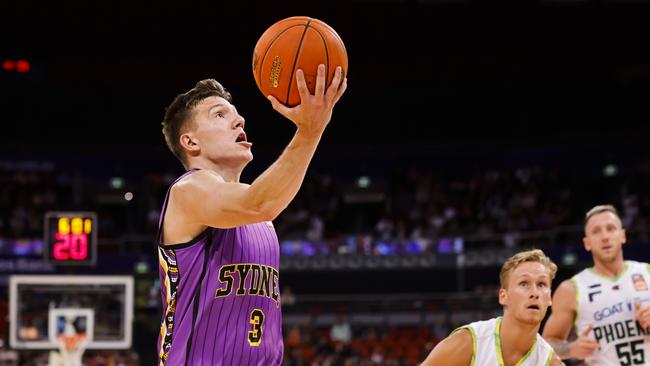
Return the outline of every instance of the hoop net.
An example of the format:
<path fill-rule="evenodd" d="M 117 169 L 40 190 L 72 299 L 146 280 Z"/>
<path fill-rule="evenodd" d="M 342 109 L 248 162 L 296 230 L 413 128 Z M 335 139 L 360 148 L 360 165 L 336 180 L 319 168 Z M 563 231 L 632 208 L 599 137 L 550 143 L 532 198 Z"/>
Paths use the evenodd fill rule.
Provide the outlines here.
<path fill-rule="evenodd" d="M 69 335 L 63 334 L 57 336 L 57 342 L 61 359 L 62 366 L 82 366 L 82 356 L 88 343 L 88 339 L 85 333 L 77 333 Z"/>

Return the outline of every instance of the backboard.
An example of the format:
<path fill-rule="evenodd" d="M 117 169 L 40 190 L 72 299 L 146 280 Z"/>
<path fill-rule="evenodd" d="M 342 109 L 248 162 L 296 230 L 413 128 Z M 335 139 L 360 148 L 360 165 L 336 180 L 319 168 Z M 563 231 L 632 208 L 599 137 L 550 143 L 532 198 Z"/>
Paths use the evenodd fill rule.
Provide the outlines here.
<path fill-rule="evenodd" d="M 18 349 L 54 349 L 58 347 L 55 338 L 61 331 L 62 319 L 75 315 L 74 327 L 88 331 L 89 344 L 85 345 L 87 349 L 124 349 L 131 348 L 134 305 L 133 300 L 133 278 L 129 276 L 42 275 L 15 275 L 10 277 L 10 305 L 9 313 L 10 347 Z"/>

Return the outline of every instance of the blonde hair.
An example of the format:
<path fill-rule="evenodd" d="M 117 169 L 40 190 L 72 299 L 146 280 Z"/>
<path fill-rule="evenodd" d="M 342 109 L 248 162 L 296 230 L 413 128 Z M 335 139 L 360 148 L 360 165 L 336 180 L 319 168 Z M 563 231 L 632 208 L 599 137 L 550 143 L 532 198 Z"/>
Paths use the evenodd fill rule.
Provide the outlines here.
<path fill-rule="evenodd" d="M 585 225 L 586 225 L 590 218 L 595 215 L 598 214 L 605 212 L 610 212 L 617 216 L 620 220 L 620 217 L 616 208 L 612 205 L 606 204 L 608 205 L 598 205 L 592 208 L 586 213 L 585 218 Z"/>
<path fill-rule="evenodd" d="M 557 266 L 550 258 L 546 256 L 542 250 L 536 249 L 517 253 L 506 260 L 503 265 L 500 272 L 500 284 L 501 288 L 506 288 L 511 272 L 515 270 L 519 265 L 525 262 L 535 262 L 540 263 L 546 267 L 549 271 L 551 281 L 554 279 L 557 272 Z"/>

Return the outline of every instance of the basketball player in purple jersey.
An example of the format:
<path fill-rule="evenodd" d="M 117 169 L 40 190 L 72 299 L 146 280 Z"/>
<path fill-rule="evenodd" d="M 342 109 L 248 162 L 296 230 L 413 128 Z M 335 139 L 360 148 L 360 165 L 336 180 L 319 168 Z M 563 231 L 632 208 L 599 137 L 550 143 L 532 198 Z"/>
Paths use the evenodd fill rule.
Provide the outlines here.
<path fill-rule="evenodd" d="M 278 239 L 271 223 L 288 205 L 298 191 L 320 139 L 331 118 L 333 108 L 346 89 L 347 81 L 338 68 L 330 86 L 326 88 L 324 65 L 319 65 L 314 94 L 309 93 L 302 70 L 297 72 L 297 84 L 302 103 L 290 109 L 269 96 L 274 109 L 292 121 L 298 129 L 280 157 L 250 185 L 238 182 L 244 167 L 252 160 L 251 145 L 244 131 L 245 122 L 231 102 L 231 95 L 214 79 L 202 80 L 192 90 L 177 96 L 167 109 L 163 123 L 163 133 L 170 149 L 187 170 L 169 189 L 162 210 L 159 228 L 159 267 L 163 304 L 163 316 L 158 345 L 159 365 L 256 365 L 265 366 L 280 365 L 283 357 L 279 281 L 279 250 Z"/>

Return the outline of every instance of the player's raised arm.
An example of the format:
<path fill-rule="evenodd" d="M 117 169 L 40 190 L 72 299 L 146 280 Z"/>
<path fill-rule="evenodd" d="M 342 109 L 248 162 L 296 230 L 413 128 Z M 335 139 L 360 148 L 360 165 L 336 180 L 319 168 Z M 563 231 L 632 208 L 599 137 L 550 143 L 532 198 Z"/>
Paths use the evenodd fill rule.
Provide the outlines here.
<path fill-rule="evenodd" d="M 573 283 L 569 280 L 564 280 L 557 289 L 553 297 L 552 312 L 545 325 L 543 332 L 543 336 L 554 349 L 557 355 L 563 359 L 573 358 L 582 360 L 592 354 L 598 347 L 597 341 L 589 335 L 592 326 L 590 326 L 583 330 L 577 339 L 573 342 L 569 343 L 567 339 L 572 329 L 576 314 L 576 290 Z"/>
<path fill-rule="evenodd" d="M 172 188 L 171 201 L 175 209 L 180 210 L 188 224 L 197 224 L 220 228 L 229 228 L 252 223 L 272 220 L 282 212 L 296 195 L 301 185 L 308 167 L 324 130 L 331 118 L 333 107 L 347 87 L 339 68 L 329 88 L 325 91 L 325 81 L 324 68 L 320 67 L 318 71 L 316 90 L 314 96 L 309 93 L 302 72 L 298 76 L 298 84 L 302 101 L 300 105 L 292 108 L 285 107 L 273 99 L 273 107 L 294 122 L 298 128 L 293 138 L 279 158 L 250 185 L 233 182 L 227 182 L 217 173 L 202 170 L 187 177 Z"/>
<path fill-rule="evenodd" d="M 449 366 L 469 366 L 472 360 L 474 353 L 472 335 L 468 329 L 461 329 L 456 331 L 439 343 L 435 347 L 421 365 L 422 366 L 438 366 L 442 365 Z"/>

